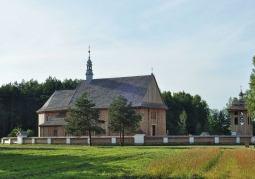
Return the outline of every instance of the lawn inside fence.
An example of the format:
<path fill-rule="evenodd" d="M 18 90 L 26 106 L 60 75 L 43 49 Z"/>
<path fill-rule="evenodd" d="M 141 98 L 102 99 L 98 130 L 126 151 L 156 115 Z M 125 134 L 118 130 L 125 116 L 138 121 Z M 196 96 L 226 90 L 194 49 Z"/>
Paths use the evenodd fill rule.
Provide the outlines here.
<path fill-rule="evenodd" d="M 246 149 L 244 146 L 210 146 L 206 147 L 200 146 L 133 146 L 127 146 L 123 147 L 115 146 L 94 146 L 92 147 L 80 145 L 42 145 L 38 144 L 34 145 L 19 145 L 15 144 L 9 145 L 4 145 L 0 144 L 0 178 L 56 178 L 254 178 L 255 168 L 255 149 L 251 147 Z"/>

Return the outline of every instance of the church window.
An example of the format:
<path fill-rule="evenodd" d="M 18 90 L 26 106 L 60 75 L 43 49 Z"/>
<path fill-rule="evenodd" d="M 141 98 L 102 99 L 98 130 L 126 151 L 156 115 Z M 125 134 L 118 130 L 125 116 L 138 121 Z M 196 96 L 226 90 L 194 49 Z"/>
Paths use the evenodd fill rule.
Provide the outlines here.
<path fill-rule="evenodd" d="M 47 117 L 47 121 L 50 121 L 50 118 L 52 117 L 48 116 Z"/>
<path fill-rule="evenodd" d="M 240 115 L 243 116 L 243 112 L 240 112 Z"/>
<path fill-rule="evenodd" d="M 154 125 L 152 125 L 152 136 L 155 136 L 156 134 L 156 126 Z"/>
<path fill-rule="evenodd" d="M 57 136 L 57 130 L 54 130 L 54 136 Z"/>
<path fill-rule="evenodd" d="M 240 125 L 243 125 L 244 123 L 244 118 L 242 116 L 240 119 Z"/>
<path fill-rule="evenodd" d="M 238 125 L 238 119 L 239 118 L 235 117 L 235 125 Z"/>
<path fill-rule="evenodd" d="M 237 115 L 238 113 L 236 110 L 234 114 Z"/>
<path fill-rule="evenodd" d="M 156 112 L 151 112 L 151 119 L 156 119 Z"/>

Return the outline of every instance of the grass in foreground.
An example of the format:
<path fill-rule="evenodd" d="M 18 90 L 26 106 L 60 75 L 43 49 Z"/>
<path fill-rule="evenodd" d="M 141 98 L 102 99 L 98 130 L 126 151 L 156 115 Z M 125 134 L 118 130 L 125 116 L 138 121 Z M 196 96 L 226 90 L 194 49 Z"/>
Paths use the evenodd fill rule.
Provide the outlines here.
<path fill-rule="evenodd" d="M 120 147 L 116 146 L 112 147 L 92 147 L 77 145 L 39 145 L 0 145 L 0 178 L 79 178 L 120 178 L 124 176 L 134 176 L 138 175 L 142 167 L 155 159 L 172 155 L 181 151 L 181 149 L 166 147 L 144 147 L 140 146 L 136 147 Z"/>
<path fill-rule="evenodd" d="M 91 178 L 127 178 L 131 177 L 146 178 L 253 178 L 255 170 L 255 149 L 249 148 L 224 146 L 218 147 L 193 147 L 189 146 L 185 147 L 175 147 L 165 146 L 161 147 L 153 146 L 130 146 L 126 147 L 110 146 L 99 147 L 99 146 L 92 147 L 77 145 L 0 145 L 0 178 Z"/>

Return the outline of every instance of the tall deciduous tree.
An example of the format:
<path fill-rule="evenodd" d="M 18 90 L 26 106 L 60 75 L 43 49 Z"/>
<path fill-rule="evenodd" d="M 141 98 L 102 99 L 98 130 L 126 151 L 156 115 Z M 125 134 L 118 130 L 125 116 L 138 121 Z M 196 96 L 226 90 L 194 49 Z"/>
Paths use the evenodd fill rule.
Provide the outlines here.
<path fill-rule="evenodd" d="M 187 114 L 186 114 L 185 110 L 183 110 L 179 117 L 179 132 L 177 132 L 181 135 L 186 135 L 187 134 L 186 125 Z"/>
<path fill-rule="evenodd" d="M 81 97 L 77 99 L 76 103 L 74 108 L 69 108 L 70 116 L 72 117 L 64 119 L 67 123 L 68 124 L 64 126 L 66 131 L 76 136 L 87 135 L 89 135 L 90 146 L 92 146 L 92 142 L 91 138 L 92 132 L 95 132 L 97 135 L 105 133 L 105 130 L 98 125 L 105 123 L 105 121 L 99 119 L 99 110 L 93 108 L 95 105 L 92 101 L 88 99 L 88 93 L 84 92 Z"/>
<path fill-rule="evenodd" d="M 209 112 L 209 108 L 206 102 L 198 95 L 193 96 L 188 93 L 182 92 L 175 93 L 172 95 L 170 91 L 167 91 L 162 93 L 162 97 L 164 101 L 168 108 L 166 112 L 166 122 L 167 126 L 166 127 L 169 132 L 169 135 L 174 135 L 178 134 L 179 118 L 179 117 L 183 110 L 184 109 L 187 115 L 186 124 L 186 128 L 188 133 L 190 134 L 194 134 L 197 132 L 197 128 L 198 124 L 202 131 L 208 131 L 208 124 Z"/>
<path fill-rule="evenodd" d="M 219 110 L 215 109 L 214 109 L 210 111 L 209 124 L 209 128 L 210 134 L 226 135 L 229 134 L 230 128 L 230 118 L 229 114 L 226 109 Z"/>
<path fill-rule="evenodd" d="M 248 113 L 250 117 L 254 118 L 255 116 L 255 70 L 253 67 L 252 72 L 250 76 L 250 84 L 249 82 L 250 89 L 246 91 L 245 98 L 245 103 L 247 110 L 248 108 Z M 253 65 L 255 68 L 255 55 L 252 60 Z"/>
<path fill-rule="evenodd" d="M 139 126 L 142 119 L 142 115 L 140 114 L 136 114 L 135 110 L 132 107 L 130 102 L 128 105 L 128 100 L 124 97 L 119 95 L 117 99 L 112 101 L 110 105 L 109 112 L 108 116 L 110 121 L 109 125 L 109 129 L 112 131 L 117 133 L 118 132 L 120 136 L 120 141 L 121 146 L 124 146 L 124 139 L 125 133 L 134 133 L 135 131 Z"/>

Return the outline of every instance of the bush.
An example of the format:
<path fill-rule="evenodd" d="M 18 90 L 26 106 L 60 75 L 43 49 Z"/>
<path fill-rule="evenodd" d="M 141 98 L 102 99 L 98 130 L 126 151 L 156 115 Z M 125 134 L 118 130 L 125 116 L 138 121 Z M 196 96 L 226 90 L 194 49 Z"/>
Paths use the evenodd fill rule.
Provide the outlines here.
<path fill-rule="evenodd" d="M 8 137 L 17 137 L 17 133 L 20 131 L 22 131 L 22 128 L 18 127 L 16 127 L 10 132 L 12 133 L 8 134 Z M 35 136 L 34 131 L 30 129 L 27 129 L 27 137 L 31 137 Z"/>
<path fill-rule="evenodd" d="M 8 137 L 17 137 L 17 135 L 15 135 L 19 132 L 17 131 L 21 131 L 23 130 L 19 127 L 15 127 L 11 132 L 11 133 L 8 134 Z"/>
<path fill-rule="evenodd" d="M 34 131 L 30 129 L 27 129 L 27 137 L 34 137 L 35 135 L 34 136 Z"/>

